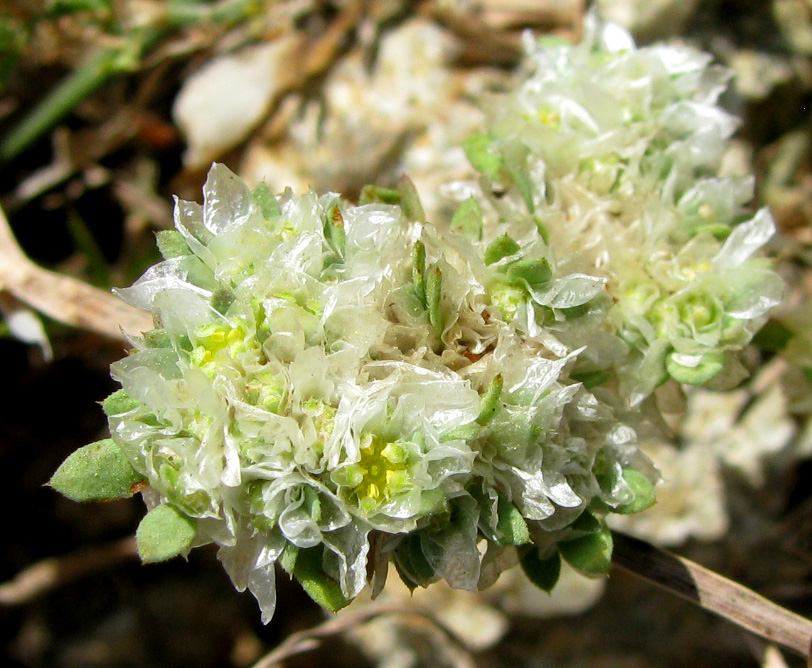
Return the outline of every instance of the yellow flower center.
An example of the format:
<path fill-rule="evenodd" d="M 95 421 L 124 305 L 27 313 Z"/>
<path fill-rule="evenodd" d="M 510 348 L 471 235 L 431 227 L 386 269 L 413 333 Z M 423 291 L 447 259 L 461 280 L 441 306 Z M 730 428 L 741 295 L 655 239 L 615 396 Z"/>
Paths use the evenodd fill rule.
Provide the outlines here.
<path fill-rule="evenodd" d="M 371 437 L 367 445 L 361 448 L 361 458 L 357 465 L 361 480 L 354 488 L 362 508 L 369 511 L 380 502 L 386 502 L 405 487 L 410 478 L 408 471 L 408 452 L 399 442 L 389 442 L 377 437 Z"/>
<path fill-rule="evenodd" d="M 203 367 L 212 362 L 220 350 L 226 350 L 229 356 L 232 357 L 246 350 L 245 341 L 246 332 L 242 326 L 232 327 L 212 324 L 199 327 L 196 332 L 197 344 L 192 352 L 191 360 L 197 367 Z"/>

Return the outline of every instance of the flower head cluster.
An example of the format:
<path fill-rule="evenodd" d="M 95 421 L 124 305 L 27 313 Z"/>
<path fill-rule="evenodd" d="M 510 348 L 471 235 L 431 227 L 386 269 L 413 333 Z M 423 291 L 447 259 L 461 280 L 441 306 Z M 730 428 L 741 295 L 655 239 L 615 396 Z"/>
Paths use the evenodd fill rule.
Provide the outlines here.
<path fill-rule="evenodd" d="M 139 545 L 148 561 L 186 552 L 193 545 L 213 541 L 236 586 L 253 590 L 267 619 L 274 609 L 274 567 L 277 562 L 327 608 L 341 607 L 371 579 L 379 587 L 390 563 L 411 587 L 443 579 L 458 588 L 479 588 L 518 558 L 537 585 L 553 586 L 561 556 L 586 573 L 605 572 L 612 547 L 605 514 L 641 511 L 653 502 L 654 470 L 637 450 L 635 426 L 642 421 L 628 396 L 630 386 L 643 398 L 669 375 L 678 382 L 706 382 L 724 369 L 728 355 L 746 344 L 759 319 L 778 299 L 778 281 L 762 261 L 750 258 L 772 231 L 764 211 L 744 223 L 738 220 L 752 184 L 713 175 L 732 122 L 712 105 L 725 79 L 694 51 L 669 46 L 638 50 L 616 27 L 595 25 L 581 46 L 528 44 L 535 69 L 513 94 L 498 99 L 488 133 L 469 140 L 466 150 L 483 177 L 442 230 L 427 222 L 413 188 L 406 180 L 395 190 L 367 188 L 359 206 L 332 195 L 273 195 L 264 185 L 252 191 L 223 165 L 211 167 L 202 205 L 177 201 L 174 230 L 158 236 L 164 260 L 119 295 L 154 314 L 155 329 L 133 340 L 134 351 L 111 369 L 123 388 L 105 401 L 113 440 L 89 453 L 110 470 L 117 455 L 127 469 L 115 484 L 142 485 L 151 510 L 139 529 Z M 111 494 L 108 490 L 77 493 L 82 499 Z"/>
<path fill-rule="evenodd" d="M 744 208 L 753 195 L 753 177 L 720 176 L 720 163 L 737 121 L 715 104 L 731 75 L 725 68 L 709 65 L 710 57 L 685 46 L 659 46 L 637 49 L 627 32 L 611 24 L 599 24 L 592 15 L 587 22 L 585 42 L 575 47 L 553 41 L 540 45 L 528 40 L 529 74 L 513 92 L 493 99 L 488 133 L 469 139 L 465 150 L 483 174 L 497 220 L 530 220 L 554 252 L 561 271 L 578 271 L 605 282 L 602 308 L 608 312 L 598 335 L 591 338 L 580 329 L 561 324 L 560 308 L 549 323 L 568 347 L 590 345 L 595 368 L 617 371 L 632 404 L 638 403 L 668 376 L 682 383 L 701 384 L 718 377 L 738 381 L 736 355 L 763 323 L 766 312 L 780 301 L 783 284 L 764 259 L 753 257 L 775 231 L 767 209 L 749 215 Z M 606 332 L 623 342 L 620 348 L 605 341 Z"/>

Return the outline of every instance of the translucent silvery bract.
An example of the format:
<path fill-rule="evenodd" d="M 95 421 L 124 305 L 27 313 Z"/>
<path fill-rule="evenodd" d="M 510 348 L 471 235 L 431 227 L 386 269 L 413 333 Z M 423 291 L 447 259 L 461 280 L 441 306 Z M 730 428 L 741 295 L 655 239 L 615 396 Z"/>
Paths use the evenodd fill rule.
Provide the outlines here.
<path fill-rule="evenodd" d="M 588 575 L 605 571 L 611 547 L 605 515 L 640 511 L 654 501 L 655 469 L 636 449 L 641 430 L 651 433 L 652 392 L 662 383 L 705 383 L 736 375 L 736 356 L 780 297 L 781 283 L 758 252 L 773 232 L 769 213 L 744 214 L 753 183 L 716 174 L 723 150 L 735 123 L 714 104 L 728 77 L 703 55 L 682 46 L 637 48 L 621 29 L 590 19 L 585 40 L 578 46 L 527 40 L 528 72 L 513 92 L 491 99 L 488 129 L 464 146 L 481 179 L 453 190 L 466 193 L 451 221 L 426 222 L 412 186 L 365 190 L 366 203 L 354 206 L 337 195 L 272 195 L 264 185 L 252 191 L 222 164 L 211 167 L 201 205 L 177 201 L 174 230 L 158 237 L 165 259 L 119 296 L 154 314 L 155 329 L 133 340 L 133 352 L 111 368 L 123 388 L 105 403 L 114 442 L 146 484 L 149 506 L 168 506 L 196 528 L 195 544 L 213 542 L 236 587 L 253 591 L 267 621 L 273 613 L 275 564 L 296 577 L 317 601 L 334 610 L 354 598 L 370 579 L 377 592 L 391 564 L 411 588 L 441 580 L 472 591 L 493 581 L 501 567 L 520 561 L 534 582 L 554 583 L 560 555 Z"/>

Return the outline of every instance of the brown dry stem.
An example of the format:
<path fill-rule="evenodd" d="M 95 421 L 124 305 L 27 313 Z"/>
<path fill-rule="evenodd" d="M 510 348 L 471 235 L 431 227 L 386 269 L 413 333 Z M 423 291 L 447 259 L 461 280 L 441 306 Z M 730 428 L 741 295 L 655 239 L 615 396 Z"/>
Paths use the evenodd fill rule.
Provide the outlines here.
<path fill-rule="evenodd" d="M 386 605 L 368 605 L 357 609 L 344 611 L 316 626 L 288 636 L 283 642 L 257 662 L 252 668 L 272 668 L 281 664 L 284 660 L 301 653 L 309 651 L 317 647 L 322 639 L 349 631 L 361 625 L 383 616 L 392 615 L 419 620 L 430 625 L 441 632 L 455 649 L 454 654 L 456 668 L 474 668 L 474 663 L 463 641 L 452 631 L 429 612 L 410 607 Z"/>
<path fill-rule="evenodd" d="M 60 557 L 47 558 L 18 573 L 13 579 L 0 585 L 0 606 L 15 606 L 25 604 L 55 589 L 80 579 L 95 572 L 105 570 L 136 558 L 137 552 L 134 538 L 128 538 L 103 546 L 90 548 Z"/>
<path fill-rule="evenodd" d="M 151 316 L 146 312 L 126 304 L 112 295 L 72 277 L 59 274 L 39 267 L 28 258 L 16 242 L 4 212 L 0 208 L 0 287 L 31 307 L 60 322 L 92 331 L 111 338 L 125 340 L 124 331 L 135 335 L 153 328 Z"/>
<path fill-rule="evenodd" d="M 615 532 L 613 561 L 615 565 L 664 589 L 696 604 L 773 643 L 780 645 L 807 659 L 807 665 L 812 666 L 810 651 L 812 647 L 812 622 L 772 602 L 749 589 L 687 559 L 657 548 L 643 541 Z"/>

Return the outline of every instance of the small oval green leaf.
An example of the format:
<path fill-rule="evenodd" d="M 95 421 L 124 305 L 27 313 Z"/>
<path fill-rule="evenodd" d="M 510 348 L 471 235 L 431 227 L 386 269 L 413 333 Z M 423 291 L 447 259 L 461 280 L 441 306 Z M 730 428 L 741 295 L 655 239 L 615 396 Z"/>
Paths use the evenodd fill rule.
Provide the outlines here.
<path fill-rule="evenodd" d="M 519 243 L 506 234 L 499 237 L 489 244 L 485 251 L 484 258 L 486 265 L 491 265 L 505 257 L 516 254 L 520 249 Z"/>
<path fill-rule="evenodd" d="M 327 575 L 324 571 L 322 562 L 323 556 L 323 551 L 321 547 L 316 547 L 305 549 L 299 549 L 293 569 L 294 576 L 300 583 L 307 594 L 318 604 L 323 608 L 331 612 L 335 612 L 348 605 L 351 601 L 345 597 L 338 583 Z"/>
<path fill-rule="evenodd" d="M 344 220 L 338 203 L 334 203 L 327 211 L 324 218 L 323 233 L 330 247 L 339 258 L 343 258 L 345 252 L 346 238 L 344 226 Z"/>
<path fill-rule="evenodd" d="M 530 536 L 527 524 L 520 512 L 508 499 L 500 496 L 497 505 L 497 531 L 499 535 L 498 544 L 505 546 L 512 546 L 527 544 L 530 540 Z"/>
<path fill-rule="evenodd" d="M 543 559 L 539 557 L 539 553 L 537 548 L 533 545 L 521 558 L 520 562 L 522 569 L 532 584 L 549 594 L 555 586 L 560 576 L 561 562 L 560 556 L 557 552 L 553 552 L 551 556 Z"/>
<path fill-rule="evenodd" d="M 399 180 L 397 189 L 401 196 L 400 205 L 407 219 L 411 221 L 421 222 L 425 222 L 425 214 L 416 188 L 412 180 L 403 174 Z"/>
<path fill-rule="evenodd" d="M 146 479 L 136 471 L 112 439 L 104 439 L 81 448 L 68 457 L 54 474 L 49 482 L 50 486 L 71 500 L 79 502 L 96 501 L 106 501 L 131 497 L 137 490 L 137 486 Z"/>
<path fill-rule="evenodd" d="M 598 369 L 581 372 L 573 372 L 570 376 L 572 380 L 582 383 L 585 389 L 591 389 L 604 383 L 611 379 L 612 373 L 604 369 Z"/>
<path fill-rule="evenodd" d="M 443 318 L 441 306 L 442 304 L 442 273 L 439 267 L 434 266 L 428 273 L 425 286 L 426 294 L 426 304 L 428 312 L 429 321 L 437 336 L 441 336 L 444 328 Z"/>
<path fill-rule="evenodd" d="M 559 552 L 566 561 L 577 570 L 586 575 L 594 576 L 606 574 L 610 568 L 613 545 L 612 534 L 605 526 L 602 530 L 571 540 L 559 543 Z"/>
<path fill-rule="evenodd" d="M 499 407 L 501 394 L 503 389 L 503 379 L 501 374 L 497 374 L 492 380 L 486 392 L 481 401 L 480 413 L 476 420 L 478 424 L 483 425 L 487 424 L 492 418 Z"/>
<path fill-rule="evenodd" d="M 404 538 L 395 551 L 395 564 L 398 572 L 405 585 L 411 590 L 418 586 L 426 587 L 438 579 L 433 568 L 423 552 L 421 537 L 417 535 L 409 535 Z"/>
<path fill-rule="evenodd" d="M 415 244 L 413 251 L 412 278 L 413 284 L 413 288 L 415 295 L 425 309 L 426 304 L 425 265 L 426 255 L 424 242 L 418 240 Z"/>
<path fill-rule="evenodd" d="M 102 407 L 104 412 L 107 417 L 121 415 L 130 411 L 139 406 L 140 402 L 130 397 L 124 389 L 119 389 L 105 399 L 102 403 Z"/>
<path fill-rule="evenodd" d="M 480 207 L 477 201 L 472 197 L 463 201 L 458 207 L 453 215 L 451 222 L 451 229 L 459 232 L 468 238 L 477 241 L 481 239 L 483 226 L 483 215 Z"/>
<path fill-rule="evenodd" d="M 179 231 L 173 230 L 163 230 L 156 233 L 156 241 L 159 252 L 164 259 L 170 259 L 183 256 L 190 255 L 191 251 L 186 241 Z"/>
<path fill-rule="evenodd" d="M 473 167 L 484 174 L 495 180 L 499 180 L 501 170 L 503 163 L 501 157 L 493 151 L 492 144 L 492 140 L 486 134 L 478 134 L 470 137 L 463 142 L 463 149 L 466 156 Z"/>
<path fill-rule="evenodd" d="M 675 358 L 675 353 L 670 353 L 666 358 L 666 370 L 671 377 L 678 382 L 686 384 L 697 385 L 701 385 L 709 381 L 721 372 L 724 366 L 724 354 L 720 352 L 711 352 L 703 354 L 700 361 L 696 366 L 691 367 L 680 364 Z"/>
<path fill-rule="evenodd" d="M 281 211 L 277 200 L 267 183 L 263 181 L 253 190 L 252 195 L 254 201 L 263 217 L 266 221 L 270 221 L 280 215 Z"/>
<path fill-rule="evenodd" d="M 633 501 L 617 507 L 612 511 L 621 514 L 631 514 L 640 512 L 647 509 L 656 503 L 656 493 L 655 486 L 640 472 L 634 469 L 628 468 L 623 471 L 623 477 L 629 486 L 634 495 Z"/>
<path fill-rule="evenodd" d="M 359 197 L 359 204 L 363 205 L 373 203 L 384 203 L 397 205 L 401 203 L 402 196 L 399 191 L 392 189 L 370 184 L 363 187 Z"/>
<path fill-rule="evenodd" d="M 143 518 L 136 531 L 136 540 L 138 552 L 144 563 L 152 563 L 161 562 L 186 553 L 191 548 L 197 533 L 196 522 L 171 505 L 163 504 L 154 508 Z"/>
<path fill-rule="evenodd" d="M 550 281 L 552 277 L 552 270 L 547 260 L 543 258 L 537 259 L 523 259 L 513 262 L 508 265 L 506 273 L 509 280 L 514 283 L 526 283 L 532 288 L 538 287 Z"/>

